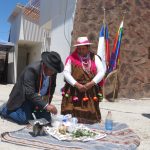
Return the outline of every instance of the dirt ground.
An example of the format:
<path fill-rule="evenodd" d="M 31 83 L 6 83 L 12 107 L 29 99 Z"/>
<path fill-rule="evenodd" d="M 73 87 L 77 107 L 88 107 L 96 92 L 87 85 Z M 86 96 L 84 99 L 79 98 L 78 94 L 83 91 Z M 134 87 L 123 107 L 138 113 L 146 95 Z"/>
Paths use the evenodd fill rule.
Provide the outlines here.
<path fill-rule="evenodd" d="M 113 119 L 114 121 L 128 124 L 130 128 L 134 130 L 141 139 L 141 143 L 139 147 L 138 146 L 138 150 L 150 150 L 150 98 L 147 98 L 138 100 L 132 99 L 117 99 L 116 102 L 109 102 L 105 100 L 104 101 L 100 103 L 102 118 L 104 120 L 109 109 L 112 111 Z M 0 118 L 0 134 L 7 131 L 12 131 L 20 129 L 24 127 Z M 10 92 L 13 86 L 14 85 L 0 85 L 0 105 L 7 101 Z M 0 149 L 7 150 L 14 150 L 18 149 L 27 150 L 37 150 L 34 148 L 32 148 L 21 146 L 16 145 L 3 142 L 0 141 Z M 55 104 L 59 111 L 60 111 L 61 96 L 59 96 L 55 95 L 53 99 L 52 103 Z"/>

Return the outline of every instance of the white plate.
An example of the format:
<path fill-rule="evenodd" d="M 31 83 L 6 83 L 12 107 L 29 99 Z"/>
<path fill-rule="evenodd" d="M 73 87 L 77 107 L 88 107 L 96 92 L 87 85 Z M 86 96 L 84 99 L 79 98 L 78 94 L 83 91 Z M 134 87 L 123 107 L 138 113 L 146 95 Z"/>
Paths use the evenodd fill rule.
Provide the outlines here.
<path fill-rule="evenodd" d="M 85 136 L 77 138 L 73 137 L 72 138 L 72 133 L 65 132 L 67 133 L 64 135 L 60 133 L 59 134 L 58 128 L 54 127 L 46 127 L 45 129 L 48 134 L 59 140 L 74 141 L 83 141 L 83 142 L 95 140 L 103 138 L 107 135 L 106 134 L 98 132 L 98 130 L 94 130 L 90 129 L 85 126 L 81 124 L 79 125 L 77 124 L 74 130 L 81 129 L 85 129 L 90 131 L 96 133 L 96 136 L 90 137 Z"/>

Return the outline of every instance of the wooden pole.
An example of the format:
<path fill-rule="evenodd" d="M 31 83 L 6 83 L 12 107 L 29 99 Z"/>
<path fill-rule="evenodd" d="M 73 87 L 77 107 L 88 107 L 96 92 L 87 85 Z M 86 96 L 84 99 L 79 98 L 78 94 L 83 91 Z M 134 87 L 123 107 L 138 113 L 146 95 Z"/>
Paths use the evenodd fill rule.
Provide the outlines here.
<path fill-rule="evenodd" d="M 116 88 L 119 74 L 121 66 L 120 68 L 120 61 L 118 59 L 117 65 L 118 69 L 116 69 L 117 71 L 115 79 L 115 83 L 113 93 L 113 101 L 115 101 Z M 123 13 L 122 18 L 124 22 L 125 13 L 126 14 L 127 13 L 126 9 Z M 119 83 L 118 82 L 118 84 L 119 84 Z"/>
<path fill-rule="evenodd" d="M 105 2 L 104 0 L 103 7 L 102 6 L 104 13 L 103 26 L 104 24 L 104 42 L 105 42 L 104 47 L 105 53 L 106 51 L 106 45 L 105 38 L 106 32 L 105 34 L 106 22 L 106 11 L 105 6 Z M 104 94 L 105 96 L 104 88 L 104 84 L 103 82 L 102 90 L 103 100 L 105 97 Z M 105 57 L 105 61 L 104 64 L 106 61 L 106 54 Z M 107 65 L 106 63 L 106 67 L 107 69 Z M 105 78 L 104 81 L 105 83 Z"/>

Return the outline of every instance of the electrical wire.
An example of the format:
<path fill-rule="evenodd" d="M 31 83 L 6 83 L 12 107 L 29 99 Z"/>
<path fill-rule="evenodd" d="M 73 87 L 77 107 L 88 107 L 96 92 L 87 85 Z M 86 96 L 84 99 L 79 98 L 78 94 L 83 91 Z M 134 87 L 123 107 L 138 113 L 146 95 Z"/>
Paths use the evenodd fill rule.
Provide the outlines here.
<path fill-rule="evenodd" d="M 71 46 L 71 44 L 70 44 L 68 39 L 67 38 L 65 28 L 66 20 L 67 12 L 68 4 L 68 0 L 67 0 L 66 5 L 65 12 L 64 25 L 64 36 L 70 48 Z"/>

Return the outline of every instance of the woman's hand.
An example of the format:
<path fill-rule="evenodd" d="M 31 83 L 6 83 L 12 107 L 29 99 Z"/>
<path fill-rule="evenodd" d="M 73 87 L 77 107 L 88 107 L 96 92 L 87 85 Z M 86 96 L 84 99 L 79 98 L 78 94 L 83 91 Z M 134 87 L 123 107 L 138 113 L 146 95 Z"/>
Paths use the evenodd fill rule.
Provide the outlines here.
<path fill-rule="evenodd" d="M 92 88 L 95 84 L 95 82 L 93 81 L 91 81 L 85 84 L 85 88 L 88 90 Z"/>
<path fill-rule="evenodd" d="M 83 85 L 77 82 L 76 81 L 75 86 L 80 92 L 85 92 L 86 91 L 86 87 Z"/>
<path fill-rule="evenodd" d="M 57 109 L 54 105 L 50 104 L 48 106 L 47 104 L 46 110 L 50 112 L 51 112 L 51 113 L 56 115 L 57 113 Z"/>

